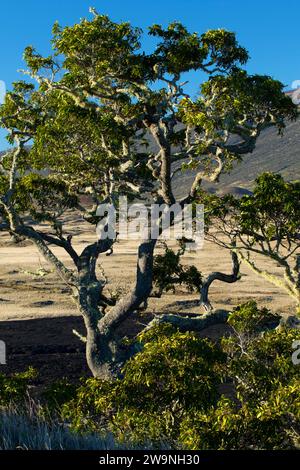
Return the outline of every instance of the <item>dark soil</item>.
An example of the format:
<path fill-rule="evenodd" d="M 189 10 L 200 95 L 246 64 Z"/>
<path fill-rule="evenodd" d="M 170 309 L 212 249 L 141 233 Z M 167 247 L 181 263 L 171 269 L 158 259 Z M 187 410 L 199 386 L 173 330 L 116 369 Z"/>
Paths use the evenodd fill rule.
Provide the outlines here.
<path fill-rule="evenodd" d="M 66 316 L 30 320 L 8 321 L 0 322 L 0 339 L 6 343 L 7 353 L 7 365 L 0 365 L 0 373 L 10 374 L 16 372 L 21 372 L 32 366 L 38 373 L 37 379 L 34 380 L 32 391 L 34 396 L 39 397 L 44 390 L 52 383 L 64 378 L 73 383 L 79 383 L 79 378 L 92 376 L 86 364 L 85 353 L 85 344 L 72 332 L 75 330 L 82 335 L 85 336 L 85 328 L 82 318 L 78 316 Z M 135 314 L 120 327 L 118 332 L 121 337 L 134 337 L 146 325 L 152 316 L 148 314 Z M 202 331 L 199 336 L 208 337 L 215 341 L 222 335 L 229 332 L 228 326 L 222 325 L 215 325 Z"/>
<path fill-rule="evenodd" d="M 20 372 L 25 370 L 30 366 L 34 367 L 38 372 L 38 376 L 34 383 L 36 387 L 37 391 L 42 391 L 46 386 L 66 376 L 70 382 L 77 382 L 81 376 L 90 376 L 89 370 L 86 364 L 85 355 L 85 345 L 72 332 L 73 329 L 77 330 L 80 334 L 84 334 L 84 325 L 81 317 L 69 317 L 49 318 L 45 318 L 33 320 L 27 320 L 0 322 L 0 338 L 6 343 L 7 351 L 7 365 L 0 365 L 0 372 L 7 373 Z"/>
<path fill-rule="evenodd" d="M 71 382 L 78 382 L 81 377 L 89 377 L 91 374 L 86 364 L 85 353 L 85 344 L 73 333 L 74 329 L 83 336 L 85 335 L 85 328 L 83 320 L 80 316 L 57 317 L 12 321 L 0 321 L 0 339 L 6 343 L 6 365 L 0 365 L 0 372 L 7 374 L 25 371 L 30 365 L 38 371 L 38 377 L 34 384 L 37 388 L 42 390 L 50 384 L 65 377 Z M 121 336 L 134 337 L 144 326 L 143 322 L 147 323 L 152 315 L 141 315 L 135 314 L 118 331 Z"/>

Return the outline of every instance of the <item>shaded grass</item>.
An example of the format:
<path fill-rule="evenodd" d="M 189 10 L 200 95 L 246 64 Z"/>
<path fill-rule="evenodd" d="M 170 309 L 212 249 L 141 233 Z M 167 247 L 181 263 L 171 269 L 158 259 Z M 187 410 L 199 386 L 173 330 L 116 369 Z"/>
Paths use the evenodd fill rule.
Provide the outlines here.
<path fill-rule="evenodd" d="M 0 450 L 13 450 L 17 449 L 30 450 L 105 450 L 128 449 L 132 450 L 136 447 L 124 444 L 120 444 L 115 441 L 112 435 L 108 434 L 103 436 L 96 434 L 81 435 L 70 430 L 68 426 L 64 423 L 60 423 L 53 420 L 48 420 L 44 418 L 35 405 L 31 404 L 21 409 L 13 406 L 0 411 Z"/>

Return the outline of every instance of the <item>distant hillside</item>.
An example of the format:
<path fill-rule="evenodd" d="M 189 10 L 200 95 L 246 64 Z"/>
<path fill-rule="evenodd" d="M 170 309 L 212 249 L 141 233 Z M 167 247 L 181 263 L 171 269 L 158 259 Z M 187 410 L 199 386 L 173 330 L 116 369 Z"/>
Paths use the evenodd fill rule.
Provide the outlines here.
<path fill-rule="evenodd" d="M 278 136 L 276 129 L 270 128 L 263 131 L 258 140 L 256 148 L 252 154 L 247 154 L 241 163 L 236 164 L 230 174 L 222 175 L 218 184 L 211 185 L 207 184 L 204 186 L 217 188 L 217 192 L 225 192 L 229 191 L 238 194 L 240 188 L 251 189 L 254 181 L 257 175 L 265 171 L 269 171 L 282 174 L 285 179 L 290 180 L 300 179 L 300 120 L 288 123 L 283 136 Z M 182 177 L 178 176 L 174 177 L 174 191 L 177 196 L 183 196 L 185 192 L 190 186 L 193 179 L 193 172 L 185 172 Z"/>

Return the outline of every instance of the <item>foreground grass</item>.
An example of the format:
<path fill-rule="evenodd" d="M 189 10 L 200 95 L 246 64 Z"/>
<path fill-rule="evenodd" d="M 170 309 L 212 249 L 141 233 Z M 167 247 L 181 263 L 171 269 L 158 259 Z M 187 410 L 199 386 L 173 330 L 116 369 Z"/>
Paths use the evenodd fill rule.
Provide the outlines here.
<path fill-rule="evenodd" d="M 61 424 L 54 421 L 48 422 L 42 417 L 32 407 L 21 411 L 14 407 L 10 408 L 0 411 L 0 450 L 13 450 L 17 449 L 30 450 L 95 450 L 134 449 L 134 447 L 124 444 L 118 444 L 111 435 L 102 436 L 95 434 L 83 435 L 72 432 L 65 424 Z"/>

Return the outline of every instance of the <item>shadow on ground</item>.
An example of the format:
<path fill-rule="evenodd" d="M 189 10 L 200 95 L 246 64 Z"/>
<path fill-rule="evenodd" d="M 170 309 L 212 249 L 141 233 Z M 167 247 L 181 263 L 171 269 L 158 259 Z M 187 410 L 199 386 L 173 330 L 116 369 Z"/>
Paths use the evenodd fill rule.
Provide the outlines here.
<path fill-rule="evenodd" d="M 85 345 L 71 332 L 75 328 L 80 334 L 84 334 L 84 325 L 81 317 L 69 316 L 68 317 L 52 318 L 44 318 L 31 320 L 9 321 L 0 323 L 0 339 L 6 343 L 7 353 L 7 365 L 0 365 L 0 372 L 7 373 L 23 371 L 30 366 L 34 367 L 38 372 L 38 377 L 34 384 L 38 389 L 42 389 L 50 383 L 66 376 L 71 381 L 76 381 L 81 377 L 90 375 L 85 359 Z"/>
<path fill-rule="evenodd" d="M 86 364 L 85 353 L 85 344 L 73 333 L 74 329 L 84 336 L 85 330 L 83 319 L 78 316 L 59 317 L 0 322 L 0 339 L 6 343 L 7 353 L 7 365 L 0 365 L 0 373 L 9 373 L 25 371 L 30 365 L 38 371 L 38 376 L 34 383 L 34 395 L 38 396 L 50 384 L 65 377 L 71 382 L 76 383 L 82 377 L 89 377 L 91 374 Z M 146 326 L 153 317 L 152 315 L 135 313 L 118 331 L 120 336 L 133 337 Z M 216 342 L 223 335 L 229 334 L 230 328 L 226 325 L 213 325 L 200 332 L 199 336 L 209 338 Z"/>

